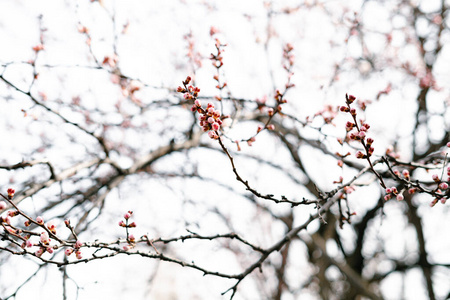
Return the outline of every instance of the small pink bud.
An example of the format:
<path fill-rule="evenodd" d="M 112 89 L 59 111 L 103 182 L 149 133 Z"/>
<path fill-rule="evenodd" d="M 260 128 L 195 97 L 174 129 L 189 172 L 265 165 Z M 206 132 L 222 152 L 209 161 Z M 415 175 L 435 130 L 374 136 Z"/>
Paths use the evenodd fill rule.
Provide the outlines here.
<path fill-rule="evenodd" d="M 356 153 L 356 157 L 359 159 L 365 158 L 365 155 L 360 151 L 359 151 Z"/>
<path fill-rule="evenodd" d="M 213 123 L 212 125 L 212 129 L 216 131 L 219 130 L 220 126 L 218 123 Z"/>
<path fill-rule="evenodd" d="M 439 176 L 437 174 L 433 174 L 432 177 L 433 180 L 438 183 L 439 182 L 440 182 Z"/>
<path fill-rule="evenodd" d="M 129 237 L 128 236 L 130 242 L 134 242 L 135 240 L 135 238 L 133 234 L 130 234 Z"/>
<path fill-rule="evenodd" d="M 408 191 L 409 194 L 414 194 L 417 190 L 417 188 L 410 188 Z"/>
<path fill-rule="evenodd" d="M 448 188 L 448 184 L 446 182 L 442 182 L 439 184 L 439 188 L 443 190 L 449 189 Z"/>
<path fill-rule="evenodd" d="M 356 97 L 352 95 L 348 95 L 348 97 L 346 94 L 347 103 L 351 104 L 356 98 Z"/>
<path fill-rule="evenodd" d="M 338 166 L 342 168 L 343 166 L 343 161 L 342 160 L 338 160 L 337 165 L 338 163 Z"/>
<path fill-rule="evenodd" d="M 135 222 L 131 222 L 133 223 L 129 224 L 130 229 L 131 228 L 136 227 L 136 223 Z"/>
<path fill-rule="evenodd" d="M 197 107 L 201 107 L 201 101 L 197 99 L 194 101 L 194 103 Z"/>
<path fill-rule="evenodd" d="M 77 259 L 82 259 L 82 254 L 80 250 L 77 250 L 75 253 Z"/>
<path fill-rule="evenodd" d="M 71 248 L 66 248 L 64 252 L 66 256 L 70 256 L 73 252 L 74 250 Z"/>
<path fill-rule="evenodd" d="M 132 216 L 128 213 L 125 213 L 124 215 L 124 219 L 127 220 Z"/>
<path fill-rule="evenodd" d="M 8 188 L 7 191 L 8 197 L 10 200 L 14 197 L 15 193 L 15 190 L 11 188 Z"/>
<path fill-rule="evenodd" d="M 120 225 L 118 226 L 125 227 L 126 226 L 125 222 L 122 220 L 121 221 L 120 220 L 118 224 Z"/>
<path fill-rule="evenodd" d="M 398 194 L 396 197 L 397 200 L 400 201 L 404 200 L 404 196 L 402 194 Z"/>
<path fill-rule="evenodd" d="M 132 248 L 128 245 L 124 245 L 123 248 L 124 251 L 127 251 L 131 249 Z"/>
<path fill-rule="evenodd" d="M 77 240 L 74 246 L 77 250 L 78 249 L 82 246 L 82 242 L 78 240 Z"/>
<path fill-rule="evenodd" d="M 2 210 L 6 208 L 6 203 L 4 201 L 0 201 L 0 210 Z"/>
<path fill-rule="evenodd" d="M 46 249 L 48 253 L 52 254 L 54 251 L 55 250 L 51 247 L 47 247 Z"/>
<path fill-rule="evenodd" d="M 385 194 L 391 194 L 392 192 L 392 188 L 386 188 L 385 192 L 387 193 Z"/>
<path fill-rule="evenodd" d="M 268 124 L 270 125 L 267 125 L 267 129 L 270 130 L 274 130 L 275 128 L 276 127 L 272 124 Z"/>
<path fill-rule="evenodd" d="M 402 175 L 407 179 L 411 178 L 410 177 L 409 171 L 405 169 L 405 170 L 402 171 Z"/>
<path fill-rule="evenodd" d="M 36 219 L 36 221 L 39 225 L 43 225 L 44 224 L 44 220 L 43 220 L 42 216 L 38 216 Z"/>
<path fill-rule="evenodd" d="M 26 246 L 27 248 L 31 248 L 33 245 L 33 243 L 29 240 L 26 241 Z"/>
<path fill-rule="evenodd" d="M 47 232 L 42 232 L 40 236 L 40 240 L 43 245 L 49 245 L 50 241 L 50 240 L 49 236 Z"/>
<path fill-rule="evenodd" d="M 38 257 L 42 256 L 42 255 L 44 251 L 42 248 L 42 247 L 38 249 L 35 253 L 36 256 Z"/>

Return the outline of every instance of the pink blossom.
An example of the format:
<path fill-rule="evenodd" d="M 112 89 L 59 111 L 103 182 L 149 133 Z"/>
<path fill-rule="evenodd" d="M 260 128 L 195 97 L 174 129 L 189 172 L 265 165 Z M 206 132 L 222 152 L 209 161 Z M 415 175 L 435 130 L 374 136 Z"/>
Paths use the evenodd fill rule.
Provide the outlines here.
<path fill-rule="evenodd" d="M 74 247 L 77 249 L 81 247 L 82 246 L 82 242 L 78 240 L 77 240 Z"/>
<path fill-rule="evenodd" d="M 41 243 L 45 245 L 49 245 L 50 241 L 50 239 L 48 233 L 45 231 L 41 233 L 40 238 Z"/>
<path fill-rule="evenodd" d="M 445 182 L 443 182 L 439 184 L 439 188 L 443 190 L 446 190 L 448 188 L 448 184 Z"/>
<path fill-rule="evenodd" d="M 212 125 L 212 129 L 216 131 L 219 130 L 220 126 L 218 123 L 213 123 Z"/>
<path fill-rule="evenodd" d="M 36 256 L 38 257 L 42 256 L 42 255 L 44 251 L 42 247 L 40 247 L 35 253 Z"/>
<path fill-rule="evenodd" d="M 43 225 L 44 223 L 43 217 L 42 216 L 38 216 L 36 219 L 36 221 L 39 225 Z"/>
<path fill-rule="evenodd" d="M 64 252 L 66 256 L 70 256 L 73 252 L 74 250 L 71 248 L 66 248 Z"/>
<path fill-rule="evenodd" d="M 4 201 L 0 201 L 0 210 L 2 210 L 6 208 L 6 203 Z"/>
<path fill-rule="evenodd" d="M 82 259 L 82 254 L 80 250 L 77 250 L 75 253 L 77 259 Z"/>

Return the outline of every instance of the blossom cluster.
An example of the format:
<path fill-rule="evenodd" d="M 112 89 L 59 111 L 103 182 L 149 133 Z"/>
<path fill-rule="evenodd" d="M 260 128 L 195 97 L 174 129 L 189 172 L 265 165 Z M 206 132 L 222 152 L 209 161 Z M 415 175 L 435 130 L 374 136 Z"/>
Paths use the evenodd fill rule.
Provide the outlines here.
<path fill-rule="evenodd" d="M 212 139 L 219 139 L 218 131 L 223 123 L 221 114 L 219 110 L 216 110 L 214 104 L 208 102 L 206 108 L 203 108 L 200 100 L 197 99 L 200 89 L 191 85 L 188 86 L 192 78 L 188 76 L 185 81 L 183 81 L 184 88 L 180 86 L 177 89 L 178 92 L 183 93 L 186 100 L 194 100 L 194 103 L 191 108 L 191 112 L 198 112 L 199 114 L 198 118 L 203 131 L 208 133 L 209 137 Z"/>
<path fill-rule="evenodd" d="M 361 151 L 356 151 L 356 157 L 359 159 L 366 159 L 372 156 L 374 149 L 372 145 L 374 141 L 372 138 L 367 138 L 367 133 L 370 127 L 364 120 L 360 120 L 358 126 L 358 122 L 356 118 L 357 114 L 356 109 L 351 107 L 351 105 L 356 99 L 356 97 L 352 95 L 346 95 L 346 106 L 341 106 L 340 109 L 341 112 L 349 113 L 352 117 L 353 121 L 347 121 L 346 126 L 347 135 L 346 139 L 352 141 L 357 141 L 361 143 L 365 150 L 365 154 Z"/>

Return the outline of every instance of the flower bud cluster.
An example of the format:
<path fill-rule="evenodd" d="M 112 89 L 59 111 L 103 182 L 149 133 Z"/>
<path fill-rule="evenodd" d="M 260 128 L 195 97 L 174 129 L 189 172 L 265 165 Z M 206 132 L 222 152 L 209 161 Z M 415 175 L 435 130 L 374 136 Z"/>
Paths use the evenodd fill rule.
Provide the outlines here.
<path fill-rule="evenodd" d="M 73 248 L 66 248 L 64 252 L 66 256 L 70 256 L 73 253 L 75 253 L 76 258 L 80 260 L 81 258 L 82 260 L 82 255 L 81 248 L 83 245 L 83 243 L 81 241 L 77 240 L 74 245 Z"/>
<path fill-rule="evenodd" d="M 218 139 L 219 137 L 217 133 L 223 123 L 220 111 L 216 110 L 212 103 L 208 103 L 206 109 L 203 108 L 200 101 L 196 99 L 191 109 L 193 111 L 197 111 L 199 114 L 198 118 L 203 131 L 208 133 L 209 137 L 212 139 Z"/>
<path fill-rule="evenodd" d="M 385 190 L 386 194 L 384 197 L 385 201 L 387 201 L 394 197 L 399 201 L 401 201 L 405 198 L 404 197 L 402 193 L 398 191 L 396 187 L 390 187 L 392 188 L 388 188 Z"/>
<path fill-rule="evenodd" d="M 223 65 L 223 58 L 222 54 L 224 51 L 224 49 L 223 49 L 226 45 L 227 44 L 222 44 L 218 38 L 216 38 L 215 41 L 215 45 L 217 52 L 216 54 L 211 53 L 210 59 L 212 60 L 212 64 L 215 68 L 220 69 Z M 222 89 L 224 87 L 223 85 Z"/>
<path fill-rule="evenodd" d="M 124 214 L 124 217 L 125 221 L 121 220 L 119 223 L 119 226 L 127 228 L 132 228 L 136 227 L 136 223 L 134 222 L 129 223 L 129 219 L 130 219 L 133 213 L 133 211 L 128 211 L 128 212 Z"/>
<path fill-rule="evenodd" d="M 361 143 L 365 150 L 365 154 L 361 151 L 357 151 L 356 156 L 359 159 L 366 159 L 372 156 L 374 151 L 372 145 L 374 141 L 372 138 L 367 138 L 367 133 L 370 127 L 370 125 L 366 123 L 362 120 L 359 121 L 359 126 L 356 117 L 357 114 L 355 109 L 350 106 L 355 101 L 356 97 L 352 95 L 346 95 L 346 106 L 341 106 L 339 111 L 349 113 L 352 117 L 353 121 L 348 121 L 345 126 L 347 133 L 346 139 L 352 141 L 357 141 Z"/>

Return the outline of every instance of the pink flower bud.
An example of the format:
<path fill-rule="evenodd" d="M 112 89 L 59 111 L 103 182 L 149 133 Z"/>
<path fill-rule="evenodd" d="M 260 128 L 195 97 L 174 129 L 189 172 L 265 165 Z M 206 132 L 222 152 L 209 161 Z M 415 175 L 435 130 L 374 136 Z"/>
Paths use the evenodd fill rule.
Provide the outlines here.
<path fill-rule="evenodd" d="M 131 222 L 133 223 L 129 224 L 130 229 L 131 228 L 136 227 L 136 223 L 135 222 Z"/>
<path fill-rule="evenodd" d="M 127 251 L 131 249 L 132 248 L 128 245 L 124 245 L 123 248 L 124 251 Z"/>
<path fill-rule="evenodd" d="M 51 247 L 47 247 L 46 249 L 48 253 L 52 254 L 54 251 L 55 250 Z"/>
<path fill-rule="evenodd" d="M 197 107 L 201 107 L 201 101 L 197 99 L 194 101 L 194 103 Z"/>
<path fill-rule="evenodd" d="M 10 200 L 14 197 L 15 193 L 15 190 L 11 188 L 8 188 L 7 191 L 8 197 Z"/>
<path fill-rule="evenodd" d="M 38 216 L 36 219 L 36 221 L 39 225 L 43 225 L 44 224 L 44 220 L 43 220 L 42 216 Z"/>
<path fill-rule="evenodd" d="M 392 193 L 392 189 L 390 188 L 386 188 L 385 192 L 387 193 L 385 194 L 391 194 Z"/>
<path fill-rule="evenodd" d="M 75 253 L 77 259 L 82 259 L 82 254 L 80 250 L 77 250 Z"/>
<path fill-rule="evenodd" d="M 404 196 L 402 194 L 398 194 L 396 197 L 397 200 L 400 201 L 404 200 Z"/>
<path fill-rule="evenodd" d="M 365 158 L 365 155 L 360 151 L 359 150 L 356 154 L 356 158 L 360 159 Z"/>
<path fill-rule="evenodd" d="M 436 182 L 440 182 L 439 176 L 437 174 L 433 174 L 432 177 L 432 179 Z"/>
<path fill-rule="evenodd" d="M 121 221 L 120 220 L 118 224 L 120 225 L 118 226 L 125 227 L 126 226 L 125 222 L 122 220 Z"/>
<path fill-rule="evenodd" d="M 78 249 L 82 246 L 82 242 L 78 240 L 77 240 L 74 246 L 77 250 Z"/>
<path fill-rule="evenodd" d="M 66 256 L 70 256 L 73 252 L 74 250 L 71 248 L 66 248 L 64 252 Z"/>
<path fill-rule="evenodd" d="M 29 240 L 27 240 L 26 243 L 26 247 L 29 248 L 33 247 L 33 243 Z"/>
<path fill-rule="evenodd" d="M 38 257 L 42 256 L 42 255 L 44 251 L 42 248 L 42 247 L 38 249 L 35 253 L 36 256 Z"/>
<path fill-rule="evenodd" d="M 128 213 L 125 213 L 124 215 L 124 219 L 127 220 L 132 216 Z"/>
<path fill-rule="evenodd" d="M 213 123 L 212 125 L 212 129 L 216 131 L 219 130 L 220 126 L 218 123 Z"/>
<path fill-rule="evenodd" d="M 407 179 L 411 178 L 410 177 L 409 171 L 405 169 L 405 170 L 402 171 L 402 175 Z"/>
<path fill-rule="evenodd" d="M 439 184 L 439 188 L 443 190 L 446 190 L 448 188 L 448 184 L 446 182 L 442 182 Z"/>
<path fill-rule="evenodd" d="M 0 210 L 2 210 L 6 208 L 6 203 L 4 201 L 0 201 Z"/>
<path fill-rule="evenodd" d="M 352 95 L 348 95 L 348 97 L 346 94 L 347 103 L 351 104 L 356 98 L 356 97 Z"/>
<path fill-rule="evenodd" d="M 275 128 L 275 126 L 273 124 L 269 124 L 269 126 L 268 124 L 266 128 L 269 130 L 274 130 Z"/>
<path fill-rule="evenodd" d="M 50 241 L 50 239 L 48 233 L 44 231 L 45 232 L 42 232 L 40 236 L 40 240 L 43 245 L 49 245 Z"/>
<path fill-rule="evenodd" d="M 414 194 L 417 190 L 417 188 L 410 188 L 408 191 L 409 194 Z"/>
<path fill-rule="evenodd" d="M 135 240 L 135 238 L 133 234 L 130 234 L 128 238 L 129 238 L 129 241 L 134 242 Z"/>

